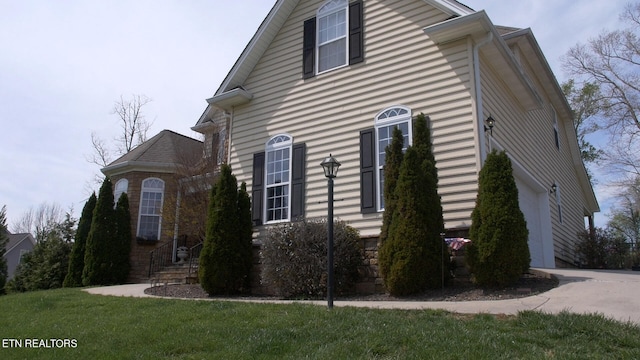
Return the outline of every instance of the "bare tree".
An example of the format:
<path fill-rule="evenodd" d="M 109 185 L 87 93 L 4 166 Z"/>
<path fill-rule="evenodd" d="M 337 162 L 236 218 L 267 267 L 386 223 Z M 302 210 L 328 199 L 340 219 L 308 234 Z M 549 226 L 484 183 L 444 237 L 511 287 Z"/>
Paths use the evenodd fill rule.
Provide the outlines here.
<path fill-rule="evenodd" d="M 630 27 L 621 30 L 603 31 L 598 37 L 589 40 L 586 44 L 577 44 L 568 51 L 563 60 L 563 67 L 570 75 L 599 87 L 600 93 L 599 101 L 601 106 L 602 114 L 599 125 L 610 132 L 610 145 L 614 146 L 615 152 L 607 154 L 608 161 L 614 162 L 617 167 L 633 177 L 639 174 L 637 170 L 640 159 L 637 152 L 640 127 L 640 3 L 635 4 L 628 4 L 620 17 L 621 21 Z M 617 162 L 621 153 L 626 154 L 625 163 Z M 633 166 L 629 166 L 629 159 Z"/>
<path fill-rule="evenodd" d="M 115 102 L 111 113 L 117 116 L 120 125 L 121 131 L 114 139 L 113 145 L 109 145 L 105 140 L 101 138 L 93 131 L 91 137 L 93 153 L 87 157 L 87 161 L 98 165 L 102 167 L 107 166 L 110 162 L 114 160 L 114 156 L 120 156 L 127 153 L 137 146 L 147 140 L 147 134 L 153 123 L 148 121 L 143 112 L 143 107 L 153 100 L 144 95 L 132 95 L 131 98 L 125 99 L 122 95 L 119 101 Z"/>
<path fill-rule="evenodd" d="M 112 113 L 119 117 L 122 132 L 116 139 L 119 154 L 124 154 L 129 152 L 135 147 L 147 140 L 147 133 L 153 123 L 148 122 L 142 110 L 144 106 L 153 100 L 144 95 L 134 95 L 129 99 L 125 99 L 122 95 L 119 101 L 115 103 Z"/>
<path fill-rule="evenodd" d="M 12 233 L 31 233 L 37 241 L 40 241 L 47 238 L 50 233 L 57 230 L 58 225 L 64 222 L 65 214 L 60 205 L 56 203 L 51 203 L 43 202 L 37 208 L 32 207 L 23 214 L 12 226 Z M 68 214 L 72 214 L 73 210 L 71 209 Z"/>

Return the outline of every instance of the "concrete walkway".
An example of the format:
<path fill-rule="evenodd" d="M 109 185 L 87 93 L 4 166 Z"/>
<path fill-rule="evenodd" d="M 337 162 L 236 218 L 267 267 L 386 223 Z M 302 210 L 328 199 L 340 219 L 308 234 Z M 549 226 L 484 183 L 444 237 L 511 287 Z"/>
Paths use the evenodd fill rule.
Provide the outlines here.
<path fill-rule="evenodd" d="M 559 286 L 543 294 L 517 299 L 486 301 L 437 302 L 403 301 L 334 301 L 334 307 L 346 306 L 388 309 L 441 309 L 453 312 L 471 314 L 482 313 L 514 315 L 523 310 L 535 310 L 555 314 L 564 311 L 575 313 L 597 313 L 624 322 L 629 321 L 640 325 L 640 272 L 603 270 L 547 269 L 538 269 L 555 275 L 559 280 Z M 150 284 L 133 284 L 85 289 L 88 293 L 104 295 L 142 297 L 155 297 L 143 293 Z M 237 301 L 276 303 L 300 303 L 326 305 L 326 301 L 251 300 L 230 300 Z M 215 298 L 199 300 L 224 300 Z"/>

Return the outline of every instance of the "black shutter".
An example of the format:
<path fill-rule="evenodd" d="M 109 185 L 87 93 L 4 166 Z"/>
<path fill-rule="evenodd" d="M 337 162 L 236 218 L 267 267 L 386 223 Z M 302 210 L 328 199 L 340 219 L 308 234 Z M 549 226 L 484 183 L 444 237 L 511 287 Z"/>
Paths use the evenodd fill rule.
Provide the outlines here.
<path fill-rule="evenodd" d="M 262 152 L 253 154 L 253 168 L 252 191 L 252 219 L 254 226 L 262 225 L 263 221 L 263 214 L 264 184 L 264 178 L 265 174 L 264 170 L 265 162 L 265 152 Z"/>
<path fill-rule="evenodd" d="M 371 128 L 360 132 L 360 159 L 361 181 L 361 213 L 373 213 L 377 211 L 376 202 L 376 177 L 377 170 L 375 164 L 375 128 Z"/>
<path fill-rule="evenodd" d="M 291 205 L 291 220 L 295 221 L 303 219 L 305 214 L 305 181 L 306 147 L 304 143 L 299 144 L 295 144 L 292 149 L 292 182 L 291 197 L 290 201 Z"/>
<path fill-rule="evenodd" d="M 314 77 L 315 75 L 315 58 L 316 36 L 316 17 L 306 20 L 304 23 L 303 46 L 303 79 Z"/>
<path fill-rule="evenodd" d="M 363 1 L 357 1 L 349 4 L 349 64 L 355 64 L 364 61 L 363 42 L 364 25 L 363 20 Z"/>

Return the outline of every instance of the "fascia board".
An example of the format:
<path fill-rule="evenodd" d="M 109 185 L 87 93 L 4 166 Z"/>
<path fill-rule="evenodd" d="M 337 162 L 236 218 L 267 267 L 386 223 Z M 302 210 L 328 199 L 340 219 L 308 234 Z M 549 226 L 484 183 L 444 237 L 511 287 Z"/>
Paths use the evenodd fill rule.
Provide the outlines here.
<path fill-rule="evenodd" d="M 101 169 L 101 172 L 107 176 L 113 176 L 135 171 L 146 172 L 169 173 L 174 173 L 176 169 L 176 165 L 171 163 L 144 162 L 142 161 L 126 161 L 115 165 L 106 167 Z"/>

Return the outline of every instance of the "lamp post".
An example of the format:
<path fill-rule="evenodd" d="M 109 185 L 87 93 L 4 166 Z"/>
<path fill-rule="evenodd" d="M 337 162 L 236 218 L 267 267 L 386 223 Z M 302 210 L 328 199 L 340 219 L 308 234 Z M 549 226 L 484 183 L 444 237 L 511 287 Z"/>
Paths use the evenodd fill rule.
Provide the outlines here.
<path fill-rule="evenodd" d="M 341 164 L 331 155 L 320 164 L 321 165 L 328 180 L 328 231 L 327 254 L 328 259 L 327 264 L 328 279 L 327 280 L 327 300 L 329 309 L 333 308 L 334 273 L 333 258 L 334 253 L 333 236 L 333 229 L 334 225 L 333 216 L 333 180 L 337 175 L 338 169 Z"/>
<path fill-rule="evenodd" d="M 489 116 L 485 121 L 486 123 L 485 128 L 485 132 L 488 130 L 490 132 L 489 145 L 489 150 L 491 153 L 492 149 L 492 142 L 491 144 L 492 136 L 492 132 L 493 128 L 495 125 L 495 120 L 490 114 Z"/>

